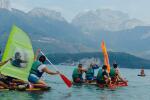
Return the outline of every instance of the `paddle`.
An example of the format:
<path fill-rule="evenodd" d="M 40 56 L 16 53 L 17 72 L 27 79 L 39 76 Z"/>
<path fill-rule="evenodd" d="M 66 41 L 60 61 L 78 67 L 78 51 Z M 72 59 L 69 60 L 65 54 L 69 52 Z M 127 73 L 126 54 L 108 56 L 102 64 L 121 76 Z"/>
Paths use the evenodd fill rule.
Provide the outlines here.
<path fill-rule="evenodd" d="M 69 88 L 72 86 L 72 82 L 64 75 L 61 73 L 59 73 L 59 74 L 61 78 Z M 47 58 L 46 59 L 52 66 L 57 72 L 58 70 L 55 66 L 55 65 L 51 63 L 51 62 L 45 55 L 42 51 L 40 51 L 42 55 L 43 55 Z"/>

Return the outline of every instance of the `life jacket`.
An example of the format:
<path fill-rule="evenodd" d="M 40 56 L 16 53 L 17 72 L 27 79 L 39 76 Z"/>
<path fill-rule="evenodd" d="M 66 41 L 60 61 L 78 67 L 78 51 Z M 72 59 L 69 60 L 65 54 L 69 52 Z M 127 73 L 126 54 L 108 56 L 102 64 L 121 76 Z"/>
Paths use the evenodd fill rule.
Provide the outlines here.
<path fill-rule="evenodd" d="M 21 65 L 22 61 L 20 59 L 16 59 L 12 61 L 11 64 L 16 67 L 23 67 Z"/>
<path fill-rule="evenodd" d="M 72 77 L 73 79 L 78 78 L 82 78 L 82 73 L 79 73 L 78 68 L 75 68 L 73 71 Z"/>
<path fill-rule="evenodd" d="M 111 78 L 116 76 L 115 71 L 115 70 L 116 69 L 112 68 L 111 67 L 109 75 Z"/>
<path fill-rule="evenodd" d="M 94 69 L 93 68 L 89 68 L 86 73 L 86 77 L 94 77 Z"/>
<path fill-rule="evenodd" d="M 32 65 L 32 67 L 30 73 L 30 74 L 34 74 L 40 78 L 44 72 L 40 72 L 38 69 L 38 68 L 42 63 L 38 61 L 35 61 Z"/>
<path fill-rule="evenodd" d="M 104 76 L 101 74 L 103 73 L 102 69 L 99 69 L 97 76 L 97 80 L 100 80 L 98 81 L 103 80 L 104 80 Z"/>

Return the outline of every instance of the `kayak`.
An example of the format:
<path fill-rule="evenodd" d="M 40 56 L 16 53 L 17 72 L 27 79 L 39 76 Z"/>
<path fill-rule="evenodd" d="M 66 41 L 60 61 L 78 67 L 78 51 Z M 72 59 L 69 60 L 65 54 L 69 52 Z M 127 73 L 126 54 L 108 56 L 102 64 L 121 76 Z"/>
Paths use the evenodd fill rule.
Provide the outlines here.
<path fill-rule="evenodd" d="M 145 74 L 143 75 L 138 74 L 137 76 L 145 77 L 146 75 Z"/>

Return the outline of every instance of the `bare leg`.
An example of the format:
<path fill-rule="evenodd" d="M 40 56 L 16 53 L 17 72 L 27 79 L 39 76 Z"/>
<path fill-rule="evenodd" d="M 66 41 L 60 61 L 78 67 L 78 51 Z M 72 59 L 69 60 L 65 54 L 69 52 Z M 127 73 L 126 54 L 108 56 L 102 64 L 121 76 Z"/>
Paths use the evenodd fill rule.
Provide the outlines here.
<path fill-rule="evenodd" d="M 43 80 L 39 80 L 38 83 L 39 84 L 41 84 L 47 86 L 47 85 Z"/>
<path fill-rule="evenodd" d="M 36 84 L 31 84 L 30 88 L 42 88 L 47 87 L 47 85 L 43 80 L 39 80 Z"/>
<path fill-rule="evenodd" d="M 0 82 L 0 86 L 6 88 L 8 88 L 8 85 L 1 81 Z"/>

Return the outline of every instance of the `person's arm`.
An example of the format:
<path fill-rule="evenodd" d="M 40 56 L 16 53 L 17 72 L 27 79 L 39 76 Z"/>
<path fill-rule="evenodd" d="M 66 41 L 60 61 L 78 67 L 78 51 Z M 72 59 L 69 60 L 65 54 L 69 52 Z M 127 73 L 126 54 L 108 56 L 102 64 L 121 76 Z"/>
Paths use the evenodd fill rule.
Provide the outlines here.
<path fill-rule="evenodd" d="M 54 72 L 50 70 L 46 67 L 45 66 L 42 70 L 42 71 L 47 73 L 51 75 L 56 75 L 60 73 L 58 71 Z"/>
<path fill-rule="evenodd" d="M 124 80 L 121 76 L 120 71 L 119 73 L 119 69 L 117 69 L 116 72 L 117 72 L 117 76 L 118 80 L 125 81 L 127 80 Z"/>
<path fill-rule="evenodd" d="M 34 61 L 38 60 L 37 59 L 37 55 L 38 56 L 41 50 L 42 49 L 37 49 L 37 50 L 34 56 Z"/>
<path fill-rule="evenodd" d="M 109 75 L 108 76 L 107 72 L 104 72 L 102 73 L 105 79 L 107 79 Z"/>
<path fill-rule="evenodd" d="M 92 68 L 94 69 L 98 69 L 99 67 L 96 63 Z"/>
<path fill-rule="evenodd" d="M 88 70 L 83 68 L 82 67 L 82 72 L 86 72 Z"/>
<path fill-rule="evenodd" d="M 2 66 L 8 62 L 9 61 L 13 59 L 11 58 L 5 61 L 0 63 L 0 66 Z"/>
<path fill-rule="evenodd" d="M 107 79 L 108 78 L 107 75 L 104 75 L 104 78 Z"/>
<path fill-rule="evenodd" d="M 21 60 L 21 63 L 27 63 L 27 61 L 23 60 Z"/>

